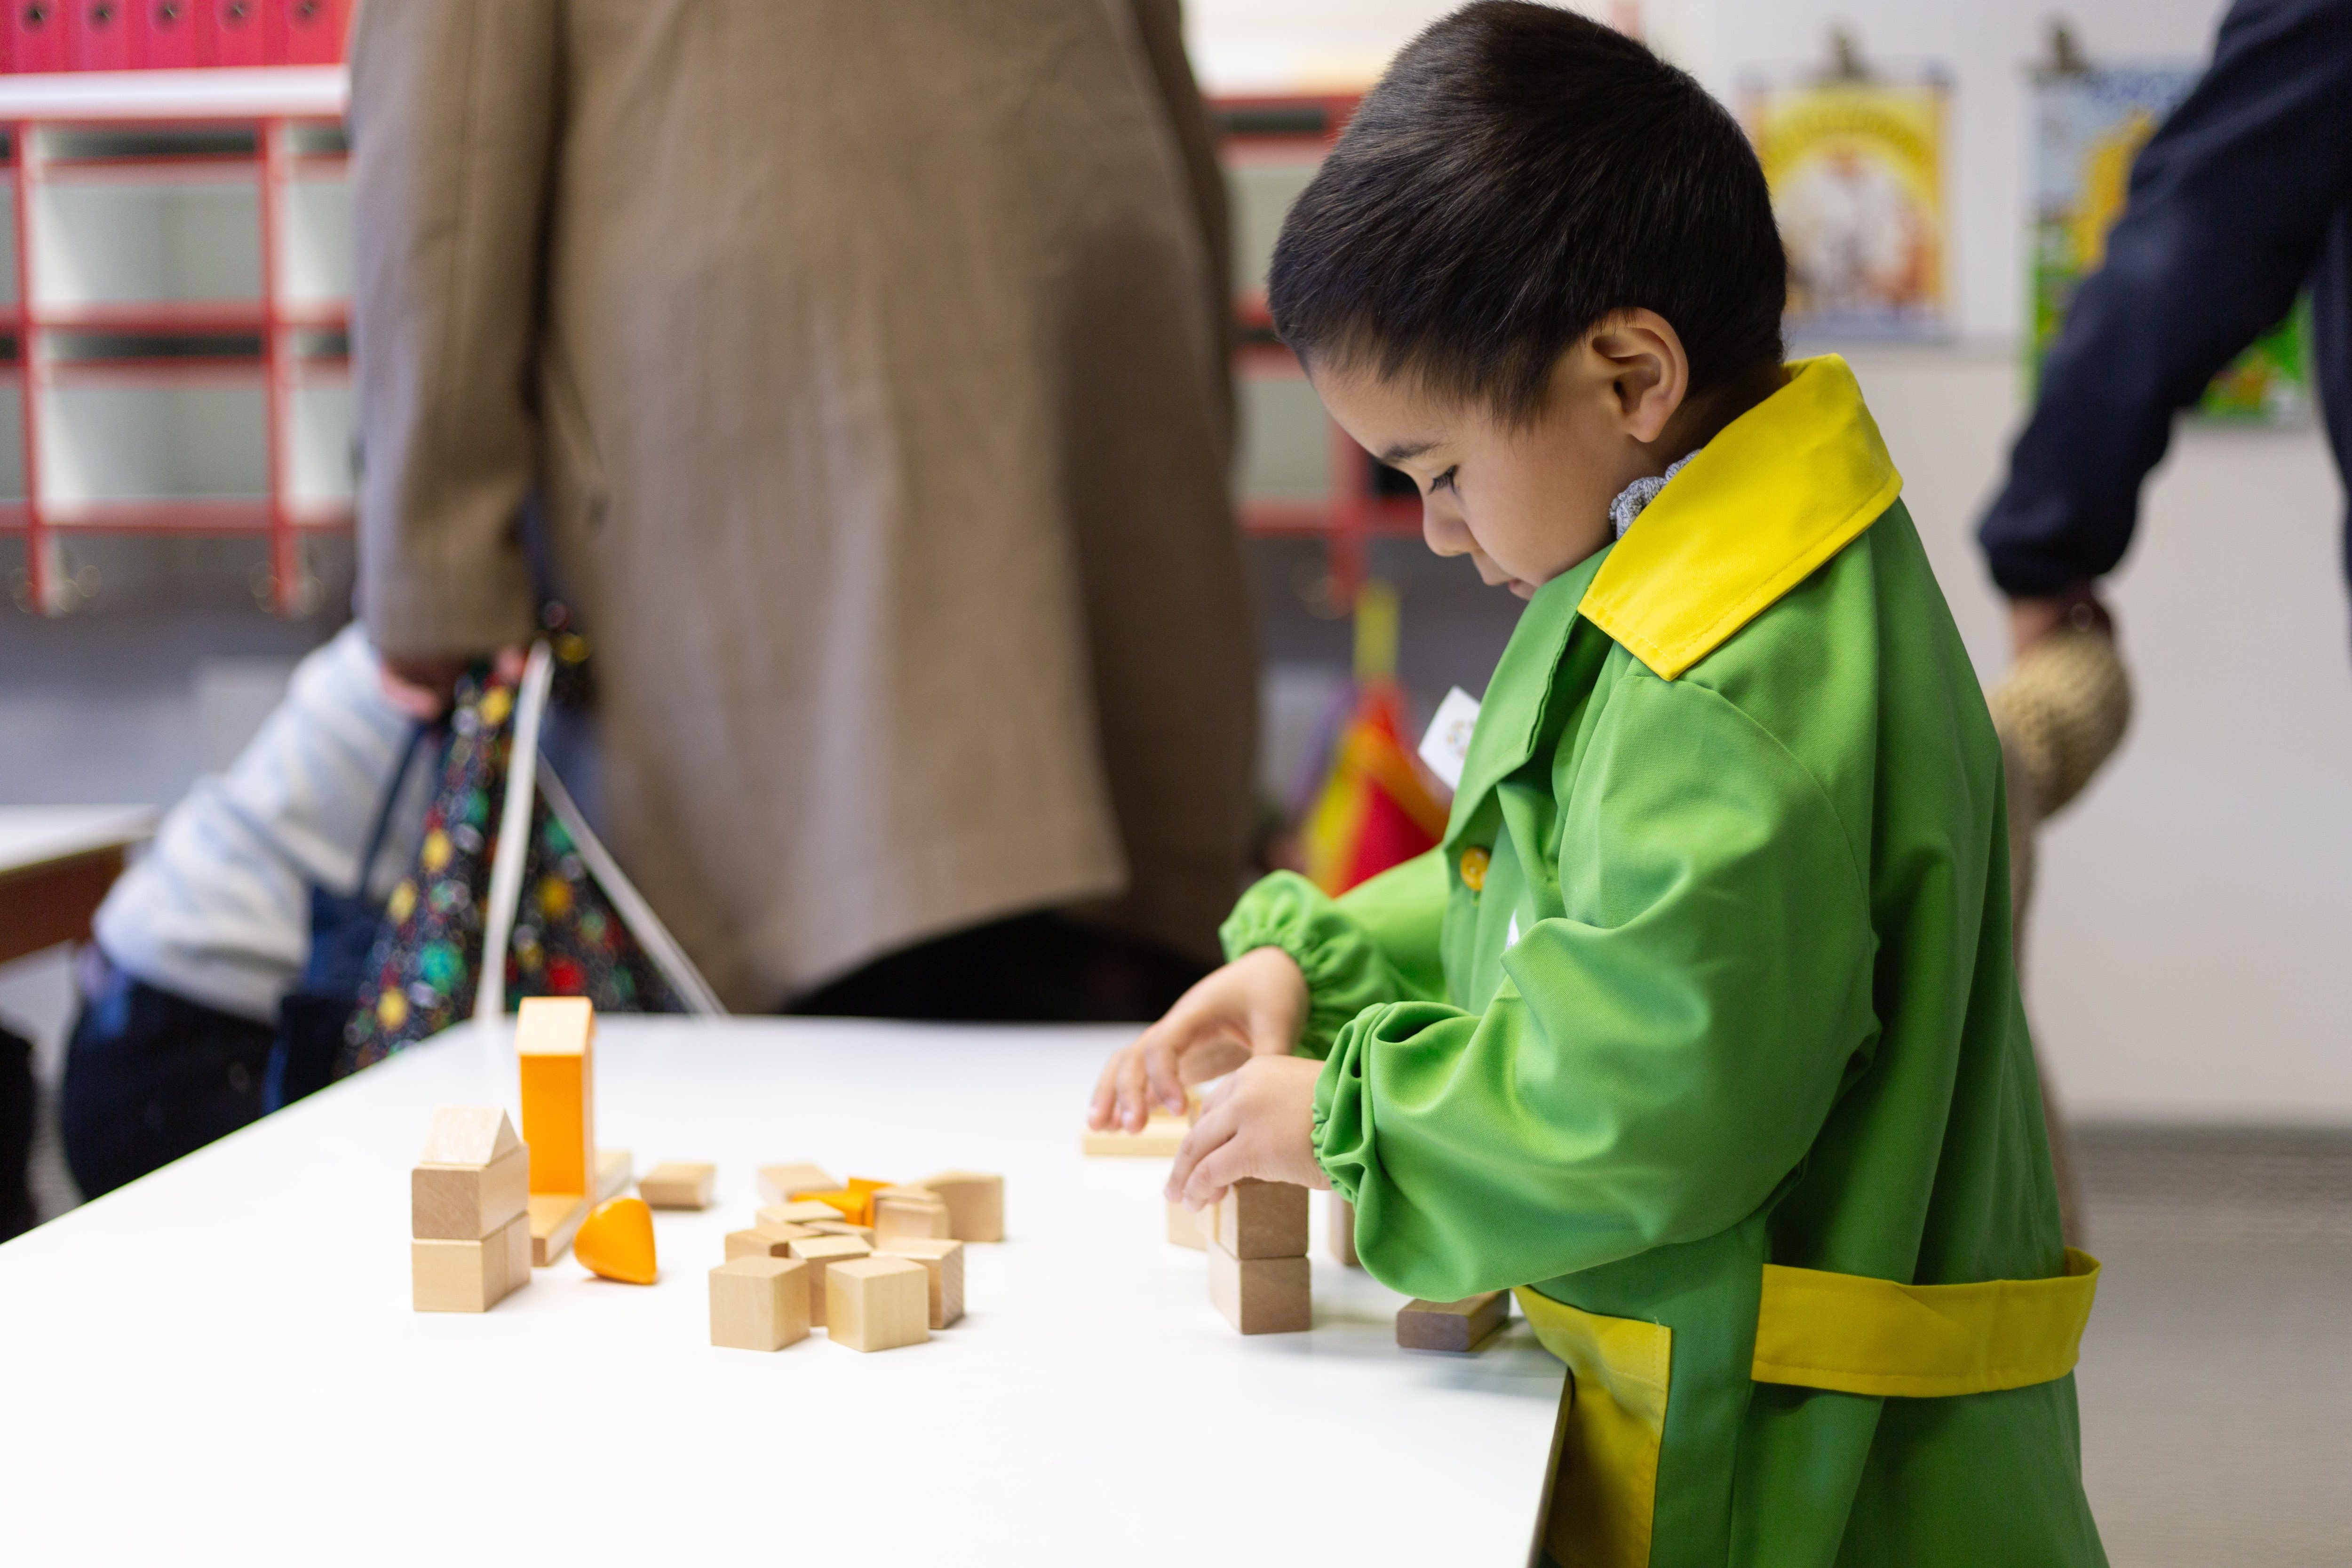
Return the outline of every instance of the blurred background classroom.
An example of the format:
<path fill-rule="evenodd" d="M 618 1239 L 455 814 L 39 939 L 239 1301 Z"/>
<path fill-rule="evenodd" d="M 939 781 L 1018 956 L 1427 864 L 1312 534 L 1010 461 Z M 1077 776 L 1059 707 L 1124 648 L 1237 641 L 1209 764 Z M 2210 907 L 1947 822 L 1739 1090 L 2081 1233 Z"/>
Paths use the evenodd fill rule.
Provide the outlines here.
<path fill-rule="evenodd" d="M 2341 1563 L 2352 1526 L 2352 643 L 2339 549 L 2347 501 L 2316 413 L 2307 312 L 2287 320 L 2184 418 L 2144 494 L 2137 542 L 2106 587 L 2136 689 L 2129 732 L 2085 793 L 2044 827 L 2026 973 L 2037 1042 L 2073 1131 L 2086 1242 L 2108 1265 L 2081 1370 L 2086 1477 L 2116 1564 Z M 294 663 L 351 618 L 354 408 L 344 302 L 352 274 L 338 47 L 276 68 L 262 108 L 226 119 L 196 91 L 142 103 L 129 74 L 100 116 L 62 71 L 0 78 L 7 235 L 0 248 L 0 1018 L 34 1041 L 37 1078 L 52 1103 L 74 997 L 68 931 L 23 904 L 40 860 L 66 902 L 92 896 L 162 808 L 235 757 L 285 692 Z M 1792 353 L 1840 352 L 1860 375 L 1980 678 L 1993 685 L 2011 662 L 2006 613 L 1974 537 L 2033 395 L 2035 360 L 2115 214 L 2130 156 L 2210 56 L 2221 1 L 1595 0 L 1578 7 L 1647 40 L 1734 106 L 1767 149 L 1800 288 L 1790 321 Z M 1190 0 L 1186 40 L 1219 129 L 1234 219 L 1239 495 L 1264 647 L 1258 784 L 1267 855 L 1313 857 L 1314 809 L 1363 676 L 1395 675 L 1394 725 L 1410 742 L 1451 687 L 1480 692 L 1518 606 L 1420 544 L 1417 505 L 1339 438 L 1265 322 L 1260 285 L 1280 216 L 1391 49 L 1446 7 L 1411 0 Z M 1803 145 L 1824 104 L 1877 116 L 1876 163 L 1831 167 Z M 78 1202 L 45 1104 L 32 1180 L 40 1218 Z"/>

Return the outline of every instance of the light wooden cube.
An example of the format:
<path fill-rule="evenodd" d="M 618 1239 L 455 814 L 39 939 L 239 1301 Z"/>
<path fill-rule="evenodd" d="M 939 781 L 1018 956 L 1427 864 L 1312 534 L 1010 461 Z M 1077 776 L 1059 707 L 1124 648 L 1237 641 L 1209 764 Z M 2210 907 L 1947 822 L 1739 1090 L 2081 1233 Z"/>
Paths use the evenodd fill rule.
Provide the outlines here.
<path fill-rule="evenodd" d="M 929 1327 L 936 1331 L 955 1323 L 964 1313 L 964 1243 L 950 1238 L 897 1237 L 877 1246 L 877 1256 L 905 1257 L 922 1262 L 929 1274 Z"/>
<path fill-rule="evenodd" d="M 724 1241 L 726 1258 L 730 1261 L 748 1257 L 765 1257 L 784 1258 L 790 1256 L 790 1247 L 794 1237 L 772 1234 L 772 1228 L 761 1226 L 727 1233 Z M 793 1230 L 799 1227 L 774 1227 Z"/>
<path fill-rule="evenodd" d="M 529 1207 L 529 1152 L 518 1140 L 509 1150 L 485 1164 L 421 1163 L 412 1169 L 412 1236 L 417 1239 L 479 1240 L 502 1229 Z"/>
<path fill-rule="evenodd" d="M 877 1238 L 898 1237 L 951 1239 L 951 1216 L 947 1205 L 934 1198 L 917 1198 L 887 1193 L 875 1194 L 873 1235 Z"/>
<path fill-rule="evenodd" d="M 1213 1225 L 1214 1206 L 1195 1215 L 1180 1201 L 1169 1201 L 1166 1205 L 1167 1238 L 1172 1244 L 1196 1250 L 1204 1250 L 1208 1241 L 1207 1227 Z"/>
<path fill-rule="evenodd" d="M 1213 1239 L 1238 1258 L 1250 1260 L 1306 1256 L 1308 1249 L 1308 1190 L 1304 1185 L 1244 1178 L 1231 1186 L 1220 1205 Z"/>
<path fill-rule="evenodd" d="M 484 1312 L 516 1289 L 529 1283 L 531 1266 L 531 1237 L 527 1215 L 519 1215 L 488 1237 L 473 1240 L 428 1238 L 412 1239 L 412 1304 L 415 1311 Z"/>
<path fill-rule="evenodd" d="M 710 1342 L 716 1346 L 772 1352 L 807 1337 L 809 1330 L 809 1265 L 797 1259 L 743 1256 L 709 1270 Z"/>
<path fill-rule="evenodd" d="M 663 1163 L 637 1181 L 638 1195 L 653 1208 L 701 1210 L 710 1205 L 715 1184 L 716 1165 L 708 1163 Z"/>
<path fill-rule="evenodd" d="M 822 1233 L 809 1226 L 777 1221 L 762 1217 L 756 1219 L 750 1228 L 774 1239 L 786 1241 L 812 1237 Z"/>
<path fill-rule="evenodd" d="M 1304 1256 L 1242 1259 L 1214 1240 L 1208 1247 L 1212 1301 L 1241 1334 L 1304 1331 L 1312 1328 L 1311 1265 Z"/>
<path fill-rule="evenodd" d="M 776 1223 L 805 1226 L 821 1221 L 830 1222 L 838 1219 L 840 1212 L 832 1205 L 814 1200 L 802 1200 L 764 1205 L 756 1212 L 759 1219 Z"/>
<path fill-rule="evenodd" d="M 1510 1298 L 1508 1291 L 1493 1291 L 1450 1302 L 1433 1302 L 1416 1299 L 1399 1310 L 1395 1321 L 1397 1342 L 1402 1348 L 1464 1352 L 1476 1350 L 1509 1320 Z"/>
<path fill-rule="evenodd" d="M 997 1242 L 1003 1240 L 1004 1204 L 1003 1175 L 997 1174 L 950 1170 L 912 1184 L 933 1194 L 950 1211 L 951 1238 L 967 1242 Z"/>
<path fill-rule="evenodd" d="M 779 1205 L 788 1202 L 793 1191 L 835 1190 L 842 1186 L 838 1181 L 820 1167 L 809 1163 L 782 1163 L 761 1167 L 757 1173 L 759 1196 L 764 1205 Z"/>
<path fill-rule="evenodd" d="M 1361 1267 L 1355 1242 L 1355 1206 L 1334 1188 L 1328 1193 L 1327 1214 L 1328 1234 L 1327 1244 L 1333 1256 L 1345 1267 Z"/>
<path fill-rule="evenodd" d="M 876 1239 L 876 1232 L 872 1226 L 850 1223 L 837 1218 L 808 1222 L 803 1228 L 815 1234 L 852 1237 L 864 1241 L 870 1247 Z"/>
<path fill-rule="evenodd" d="M 874 1256 L 833 1263 L 825 1269 L 826 1326 L 829 1339 L 860 1352 L 875 1352 L 922 1342 L 929 1339 L 929 1272 L 919 1260 L 894 1256 Z"/>
<path fill-rule="evenodd" d="M 820 1327 L 827 1324 L 826 1280 L 831 1266 L 871 1256 L 872 1248 L 866 1242 L 857 1237 L 820 1235 L 812 1238 L 795 1239 L 788 1243 L 790 1256 L 810 1263 L 810 1324 Z"/>

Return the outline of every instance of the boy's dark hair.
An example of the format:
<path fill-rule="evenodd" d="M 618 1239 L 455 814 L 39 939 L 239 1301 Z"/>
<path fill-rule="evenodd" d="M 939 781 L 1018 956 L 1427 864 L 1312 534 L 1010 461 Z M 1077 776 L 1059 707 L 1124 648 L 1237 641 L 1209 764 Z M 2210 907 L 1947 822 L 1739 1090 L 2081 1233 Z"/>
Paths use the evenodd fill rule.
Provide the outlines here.
<path fill-rule="evenodd" d="M 1612 310 L 1646 307 L 1673 324 L 1689 357 L 1694 395 L 1780 361 L 1787 268 L 1761 167 L 1735 120 L 1693 79 L 1636 42 L 1570 11 L 1521 0 L 1477 0 L 1430 26 L 1401 52 L 1286 219 L 1274 256 L 1268 299 L 1277 332 L 1305 360 L 1370 365 L 1385 378 L 1410 372 L 1433 395 L 1486 404 L 1509 421 L 1528 419 L 1541 405 L 1557 357 Z"/>

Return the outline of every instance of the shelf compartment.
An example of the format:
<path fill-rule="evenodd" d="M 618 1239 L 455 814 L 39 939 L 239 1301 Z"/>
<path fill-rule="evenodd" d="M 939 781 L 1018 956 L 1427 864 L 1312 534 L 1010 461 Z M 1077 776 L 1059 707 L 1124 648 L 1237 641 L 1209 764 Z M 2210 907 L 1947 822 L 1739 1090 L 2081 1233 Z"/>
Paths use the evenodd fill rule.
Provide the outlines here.
<path fill-rule="evenodd" d="M 283 183 L 282 221 L 278 240 L 278 268 L 276 285 L 280 304 L 290 313 L 341 315 L 346 310 L 353 278 L 348 180 L 340 174 L 299 169 Z"/>
<path fill-rule="evenodd" d="M 194 170 L 179 178 L 43 176 L 33 184 L 33 309 L 37 316 L 73 317 L 155 306 L 204 313 L 235 309 L 258 310 L 262 300 L 259 182 L 254 168 Z"/>
<path fill-rule="evenodd" d="M 208 367 L 208 374 L 135 376 L 116 374 L 58 380 L 39 389 L 39 500 L 43 521 L 66 525 L 76 512 L 107 505 L 245 501 L 266 509 L 269 490 L 267 395 L 264 382 L 257 373 Z"/>
<path fill-rule="evenodd" d="M 301 513 L 348 512 L 354 499 L 357 479 L 355 395 L 348 376 L 305 378 L 291 387 L 288 400 L 288 447 L 283 490 L 288 506 Z"/>

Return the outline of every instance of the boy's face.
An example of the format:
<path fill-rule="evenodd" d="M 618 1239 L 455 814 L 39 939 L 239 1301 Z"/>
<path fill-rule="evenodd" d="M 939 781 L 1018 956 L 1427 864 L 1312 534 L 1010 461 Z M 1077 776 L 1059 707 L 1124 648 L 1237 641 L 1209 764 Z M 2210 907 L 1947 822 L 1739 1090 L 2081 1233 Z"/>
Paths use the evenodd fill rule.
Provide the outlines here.
<path fill-rule="evenodd" d="M 1611 537 L 1607 509 L 1616 495 L 1636 479 L 1660 472 L 1681 453 L 1657 450 L 1687 385 L 1687 365 L 1672 328 L 1650 311 L 1633 311 L 1605 322 L 1561 354 L 1541 410 L 1526 425 L 1508 426 L 1485 405 L 1433 398 L 1409 378 L 1385 379 L 1363 368 L 1310 367 L 1313 382 L 1333 418 L 1374 457 L 1412 478 L 1424 497 L 1424 540 L 1440 555 L 1469 554 L 1484 580 L 1525 598 L 1603 546 Z"/>

